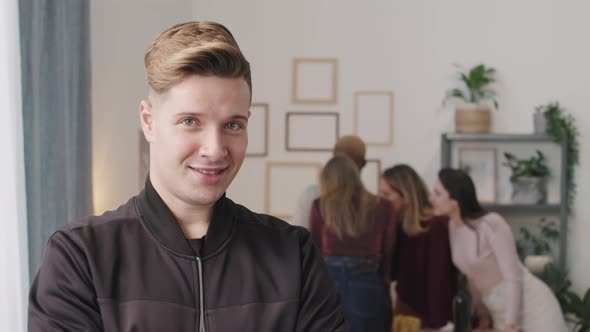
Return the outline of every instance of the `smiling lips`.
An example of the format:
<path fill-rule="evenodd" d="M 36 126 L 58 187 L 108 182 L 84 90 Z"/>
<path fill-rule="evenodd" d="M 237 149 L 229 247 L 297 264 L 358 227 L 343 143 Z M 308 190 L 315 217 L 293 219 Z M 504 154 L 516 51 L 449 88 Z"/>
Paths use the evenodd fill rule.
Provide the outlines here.
<path fill-rule="evenodd" d="M 217 174 L 223 171 L 225 169 L 214 170 L 196 169 L 192 168 L 198 172 L 203 173 L 201 174 L 212 175 Z"/>
<path fill-rule="evenodd" d="M 189 166 L 189 168 L 197 173 L 206 179 L 206 180 L 215 182 L 217 179 L 218 181 L 228 168 L 229 167 L 215 168 L 203 168 L 193 167 Z"/>

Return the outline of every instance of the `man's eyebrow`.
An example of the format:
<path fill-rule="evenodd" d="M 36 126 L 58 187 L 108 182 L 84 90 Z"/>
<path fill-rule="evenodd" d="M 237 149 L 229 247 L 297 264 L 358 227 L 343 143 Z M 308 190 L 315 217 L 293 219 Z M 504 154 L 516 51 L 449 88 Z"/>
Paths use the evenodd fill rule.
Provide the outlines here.
<path fill-rule="evenodd" d="M 248 117 L 243 115 L 234 115 L 229 118 L 229 120 L 239 120 L 248 121 Z"/>
<path fill-rule="evenodd" d="M 183 112 L 175 114 L 174 113 L 174 117 L 184 117 L 188 116 L 197 117 L 202 116 L 202 114 L 198 112 L 194 112 L 186 111 L 188 112 Z"/>
<path fill-rule="evenodd" d="M 203 116 L 203 114 L 198 112 L 193 112 L 187 111 L 189 112 L 183 112 L 175 114 L 174 117 L 178 118 L 190 116 L 191 117 L 198 117 Z M 229 119 L 226 120 L 237 120 L 248 121 L 248 117 L 243 115 L 233 115 L 227 118 Z"/>

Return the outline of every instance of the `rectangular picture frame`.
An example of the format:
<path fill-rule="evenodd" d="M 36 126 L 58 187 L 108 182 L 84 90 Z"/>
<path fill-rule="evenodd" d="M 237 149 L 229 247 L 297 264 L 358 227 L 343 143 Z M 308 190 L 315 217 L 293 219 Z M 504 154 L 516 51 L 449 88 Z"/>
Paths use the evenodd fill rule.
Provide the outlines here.
<path fill-rule="evenodd" d="M 331 152 L 339 136 L 340 116 L 338 112 L 287 112 L 285 116 L 285 148 L 287 151 L 310 152 Z"/>
<path fill-rule="evenodd" d="M 303 162 L 269 161 L 266 163 L 265 186 L 266 186 L 265 193 L 264 208 L 266 213 L 285 220 L 289 221 L 292 217 L 300 194 L 310 185 L 318 182 L 320 172 L 323 166 L 321 163 Z M 290 185 L 282 184 L 283 180 L 291 184 Z M 298 176 L 302 179 L 292 180 Z M 279 169 L 283 172 L 272 172 Z M 292 187 L 295 183 L 299 187 Z M 277 205 L 279 205 L 279 209 L 277 211 Z"/>
<path fill-rule="evenodd" d="M 246 157 L 265 157 L 268 155 L 269 135 L 269 104 L 262 102 L 252 103 L 250 110 L 251 115 L 248 121 L 248 147 L 246 153 Z"/>
<path fill-rule="evenodd" d="M 495 148 L 461 147 L 458 150 L 458 167 L 468 173 L 473 180 L 476 190 L 478 199 L 480 203 L 489 204 L 497 202 L 497 151 Z"/>
<path fill-rule="evenodd" d="M 394 118 L 394 96 L 392 91 L 387 91 L 375 90 L 373 91 L 365 90 L 354 92 L 354 112 L 353 129 L 354 133 L 363 139 L 367 145 L 378 146 L 388 146 L 393 144 Z"/>
<path fill-rule="evenodd" d="M 292 103 L 297 104 L 336 104 L 338 97 L 338 59 L 334 58 L 316 58 L 304 57 L 293 59 L 292 68 Z"/>

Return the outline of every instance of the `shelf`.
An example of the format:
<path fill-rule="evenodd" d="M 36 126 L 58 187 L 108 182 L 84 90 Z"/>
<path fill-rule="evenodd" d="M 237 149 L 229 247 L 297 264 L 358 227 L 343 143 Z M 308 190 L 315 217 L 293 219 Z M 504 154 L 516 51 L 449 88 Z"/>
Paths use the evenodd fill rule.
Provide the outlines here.
<path fill-rule="evenodd" d="M 532 204 L 482 204 L 483 208 L 491 212 L 506 213 L 556 213 L 554 214 L 560 213 L 561 204 L 540 204 L 536 205 Z"/>
<path fill-rule="evenodd" d="M 455 145 L 468 142 L 479 143 L 483 142 L 489 145 L 498 145 L 516 143 L 527 143 L 533 145 L 548 143 L 556 144 L 560 147 L 561 169 L 559 177 L 560 179 L 560 194 L 559 203 L 534 205 L 516 204 L 507 203 L 507 204 L 498 203 L 482 204 L 485 209 L 492 212 L 509 215 L 539 215 L 548 214 L 559 218 L 559 228 L 560 232 L 559 245 L 559 266 L 562 271 L 565 271 L 567 254 L 567 237 L 568 233 L 567 224 L 568 219 L 567 202 L 567 141 L 565 137 L 559 142 L 555 142 L 551 136 L 545 134 L 507 133 L 502 134 L 498 133 L 478 134 L 456 133 L 444 133 L 441 137 L 441 167 L 452 167 L 453 163 L 453 149 Z"/>
<path fill-rule="evenodd" d="M 553 142 L 553 138 L 549 135 L 529 134 L 469 134 L 451 133 L 447 133 L 442 135 L 445 139 L 455 141 L 462 141 L 469 142 L 467 141 L 488 142 Z"/>

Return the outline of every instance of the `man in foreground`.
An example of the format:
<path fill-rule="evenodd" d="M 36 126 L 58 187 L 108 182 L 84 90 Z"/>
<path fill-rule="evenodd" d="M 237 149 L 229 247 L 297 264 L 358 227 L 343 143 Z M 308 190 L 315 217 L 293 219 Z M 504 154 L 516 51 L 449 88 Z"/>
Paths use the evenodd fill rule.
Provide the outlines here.
<path fill-rule="evenodd" d="M 247 126 L 252 92 L 250 67 L 228 29 L 215 22 L 189 22 L 172 27 L 158 35 L 146 52 L 145 62 L 150 89 L 148 98 L 140 103 L 140 121 L 145 136 L 150 145 L 150 172 L 142 192 L 117 209 L 60 229 L 49 240 L 44 260 L 31 288 L 29 307 L 29 331 L 65 330 L 76 331 L 346 331 L 336 289 L 307 231 L 270 216 L 254 213 L 225 197 L 225 192 L 237 173 L 244 159 L 247 143 Z"/>

